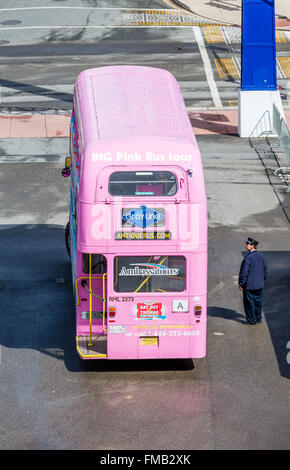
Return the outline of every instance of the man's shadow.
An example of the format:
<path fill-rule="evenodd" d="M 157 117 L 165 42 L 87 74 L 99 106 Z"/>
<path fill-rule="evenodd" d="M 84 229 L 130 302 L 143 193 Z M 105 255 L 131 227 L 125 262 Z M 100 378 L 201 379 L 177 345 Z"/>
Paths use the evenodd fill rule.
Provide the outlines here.
<path fill-rule="evenodd" d="M 212 317 L 223 318 L 227 320 L 231 320 L 236 321 L 240 323 L 245 324 L 246 322 L 245 318 L 242 314 L 230 309 L 217 307 L 208 307 L 207 312 L 208 316 Z"/>

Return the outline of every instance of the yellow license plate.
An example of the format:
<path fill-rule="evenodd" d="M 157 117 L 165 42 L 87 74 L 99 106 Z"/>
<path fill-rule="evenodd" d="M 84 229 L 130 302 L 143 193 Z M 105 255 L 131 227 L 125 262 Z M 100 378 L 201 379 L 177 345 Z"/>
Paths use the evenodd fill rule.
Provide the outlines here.
<path fill-rule="evenodd" d="M 158 345 L 158 337 L 141 337 L 141 345 Z"/>

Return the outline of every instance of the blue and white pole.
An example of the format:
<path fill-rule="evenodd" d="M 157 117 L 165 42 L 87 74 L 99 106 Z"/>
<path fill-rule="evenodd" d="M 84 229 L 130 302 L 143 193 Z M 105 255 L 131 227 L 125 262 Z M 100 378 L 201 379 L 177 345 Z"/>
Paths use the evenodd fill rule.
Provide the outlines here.
<path fill-rule="evenodd" d="M 273 131 L 273 104 L 275 103 L 282 115 L 284 116 L 280 94 L 277 88 L 276 63 L 275 15 L 275 0 L 242 0 L 242 60 L 241 87 L 239 93 L 239 135 L 242 137 L 258 136 L 266 132 Z"/>

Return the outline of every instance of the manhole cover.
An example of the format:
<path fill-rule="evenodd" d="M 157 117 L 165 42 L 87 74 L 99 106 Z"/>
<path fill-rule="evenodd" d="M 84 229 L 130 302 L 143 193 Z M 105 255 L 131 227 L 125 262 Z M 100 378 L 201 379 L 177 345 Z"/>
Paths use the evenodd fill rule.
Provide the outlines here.
<path fill-rule="evenodd" d="M 6 20 L 0 23 L 3 25 L 14 25 L 19 24 L 22 22 L 18 20 Z"/>

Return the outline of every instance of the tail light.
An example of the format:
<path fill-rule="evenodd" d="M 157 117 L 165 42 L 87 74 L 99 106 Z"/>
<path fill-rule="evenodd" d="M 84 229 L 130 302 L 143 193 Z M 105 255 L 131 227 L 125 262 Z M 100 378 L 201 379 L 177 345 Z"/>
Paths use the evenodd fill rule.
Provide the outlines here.
<path fill-rule="evenodd" d="M 109 307 L 109 322 L 115 322 L 116 308 L 117 307 Z"/>
<path fill-rule="evenodd" d="M 202 313 L 202 306 L 198 305 L 197 304 L 194 308 L 194 314 L 196 318 L 196 322 L 199 322 L 200 321 L 200 317 Z"/>

